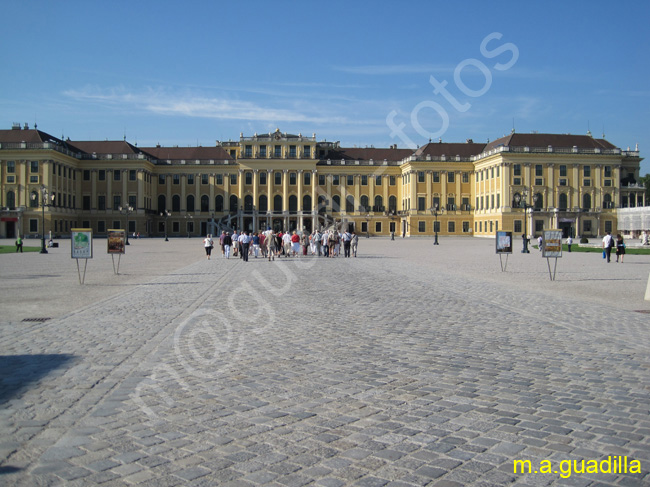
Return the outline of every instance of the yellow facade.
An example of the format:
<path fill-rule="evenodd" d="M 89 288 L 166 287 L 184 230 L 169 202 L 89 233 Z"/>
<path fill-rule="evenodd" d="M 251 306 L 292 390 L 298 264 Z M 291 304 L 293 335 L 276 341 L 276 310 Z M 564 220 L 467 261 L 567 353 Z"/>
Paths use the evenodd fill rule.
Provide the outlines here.
<path fill-rule="evenodd" d="M 396 148 L 343 148 L 337 143 L 317 141 L 315 137 L 276 132 L 241 136 L 238 142 L 218 142 L 216 146 L 188 148 L 170 147 L 139 148 L 124 141 L 63 141 L 38 130 L 18 127 L 0 132 L 0 174 L 2 218 L 1 237 L 53 235 L 66 237 L 73 227 L 92 228 L 96 235 L 105 235 L 107 228 L 124 228 L 144 236 L 199 236 L 226 227 L 256 231 L 271 226 L 286 230 L 319 228 L 337 223 L 349 226 L 359 233 L 375 236 L 431 236 L 436 232 L 442 235 L 493 236 L 498 229 L 539 236 L 543 229 L 562 228 L 567 235 L 594 237 L 616 229 L 616 207 L 646 206 L 644 188 L 638 184 L 640 159 L 638 151 L 623 151 L 604 140 L 590 137 L 552 134 L 514 134 L 487 144 L 463 143 L 430 143 L 414 151 Z M 43 186 L 56 198 L 43 208 L 40 191 Z"/>

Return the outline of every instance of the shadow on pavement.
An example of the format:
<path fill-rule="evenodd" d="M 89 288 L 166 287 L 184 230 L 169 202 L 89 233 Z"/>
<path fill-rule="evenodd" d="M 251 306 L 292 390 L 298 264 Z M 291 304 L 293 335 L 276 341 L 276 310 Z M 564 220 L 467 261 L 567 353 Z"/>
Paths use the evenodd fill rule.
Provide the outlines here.
<path fill-rule="evenodd" d="M 0 356 L 0 404 L 3 404 L 27 389 L 29 385 L 38 381 L 54 370 L 62 367 L 75 358 L 75 355 L 65 354 L 38 354 L 36 355 L 6 355 Z"/>

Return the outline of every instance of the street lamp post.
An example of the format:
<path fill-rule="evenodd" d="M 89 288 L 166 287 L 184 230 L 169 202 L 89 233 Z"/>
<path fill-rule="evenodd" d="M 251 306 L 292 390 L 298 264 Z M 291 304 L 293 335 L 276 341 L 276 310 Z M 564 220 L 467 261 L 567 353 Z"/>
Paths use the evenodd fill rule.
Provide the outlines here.
<path fill-rule="evenodd" d="M 433 245 L 439 245 L 438 236 L 438 226 L 439 228 L 438 222 L 439 206 L 436 202 L 431 209 L 430 207 L 430 209 L 431 213 L 435 216 L 434 229 L 434 241 Z"/>
<path fill-rule="evenodd" d="M 528 194 L 527 190 L 523 190 L 521 196 L 519 193 L 515 194 L 515 201 L 520 207 L 523 203 L 524 215 L 524 227 L 522 237 L 523 244 L 521 253 L 530 253 L 528 248 L 527 225 L 527 217 L 528 209 L 535 207 L 527 204 L 527 198 Z M 539 195 L 533 195 L 533 202 L 536 203 Z"/>
<path fill-rule="evenodd" d="M 164 224 L 165 232 L 165 241 L 168 241 L 167 228 L 167 221 L 171 214 L 172 213 L 167 210 L 165 210 L 159 214 L 161 215 L 159 216 L 164 217 L 164 221 L 165 225 Z"/>
<path fill-rule="evenodd" d="M 370 218 L 371 218 L 369 213 L 367 213 L 365 218 L 366 224 L 366 238 L 369 238 L 369 224 Z"/>
<path fill-rule="evenodd" d="M 119 206 L 118 209 L 120 213 L 126 215 L 126 228 L 125 226 L 126 239 L 125 243 L 126 245 L 130 245 L 128 237 L 129 237 L 129 224 L 128 226 L 129 220 L 129 214 L 133 212 L 135 210 L 130 206 L 125 207 Z"/>
<path fill-rule="evenodd" d="M 39 188 L 40 197 L 40 202 L 42 209 L 42 247 L 40 253 L 43 254 L 47 254 L 48 252 L 46 248 L 45 239 L 45 219 L 44 215 L 45 207 L 50 207 L 54 201 L 55 197 L 55 194 L 50 195 L 46 187 L 43 185 Z M 36 192 L 33 192 L 31 197 L 34 202 L 39 196 Z"/>

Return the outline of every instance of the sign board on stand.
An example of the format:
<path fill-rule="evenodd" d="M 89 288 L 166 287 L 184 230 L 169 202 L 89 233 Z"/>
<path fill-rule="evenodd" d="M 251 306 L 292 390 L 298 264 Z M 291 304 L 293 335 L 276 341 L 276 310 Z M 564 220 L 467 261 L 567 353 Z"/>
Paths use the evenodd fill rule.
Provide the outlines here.
<path fill-rule="evenodd" d="M 76 259 L 80 284 L 83 284 L 85 280 L 87 261 L 93 257 L 92 233 L 92 229 L 84 228 L 73 228 L 71 231 L 71 258 Z M 79 259 L 85 259 L 83 277 L 80 270 Z"/>
<path fill-rule="evenodd" d="M 500 259 L 501 268 L 502 272 L 505 272 L 507 267 L 508 255 L 512 253 L 512 232 L 498 231 L 496 233 L 496 253 L 499 255 Z M 502 259 L 502 254 L 506 255 L 505 265 Z"/>

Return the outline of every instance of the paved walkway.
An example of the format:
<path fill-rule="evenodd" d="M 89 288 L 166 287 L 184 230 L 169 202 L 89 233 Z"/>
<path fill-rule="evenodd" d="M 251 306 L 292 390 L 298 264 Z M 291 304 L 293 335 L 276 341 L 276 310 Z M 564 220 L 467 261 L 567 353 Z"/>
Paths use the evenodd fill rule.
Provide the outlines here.
<path fill-rule="evenodd" d="M 48 254 L 0 254 L 0 485 L 206 485 L 321 485 L 548 486 L 650 485 L 650 314 L 650 302 L 643 299 L 650 271 L 650 256 L 626 256 L 625 264 L 604 263 L 598 254 L 567 253 L 558 263 L 557 280 L 550 282 L 546 260 L 537 252 L 511 254 L 506 273 L 501 271 L 493 240 L 444 238 L 436 248 L 430 239 L 361 239 L 357 259 L 283 259 L 274 261 L 204 258 L 200 239 L 132 240 L 116 276 L 102 240 L 95 241 L 95 258 L 89 261 L 85 285 L 81 286 L 66 241 Z M 566 473 L 567 460 L 602 460 L 612 456 L 640 462 L 640 473 Z M 534 471 L 547 460 L 558 473 L 513 473 L 513 460 L 529 460 Z"/>

